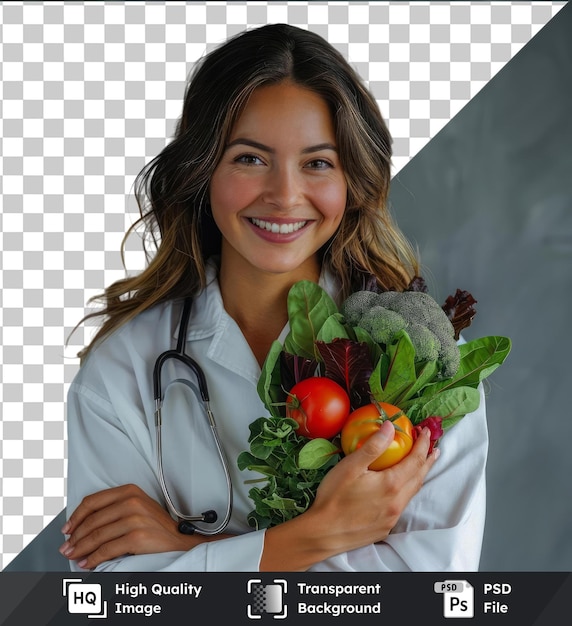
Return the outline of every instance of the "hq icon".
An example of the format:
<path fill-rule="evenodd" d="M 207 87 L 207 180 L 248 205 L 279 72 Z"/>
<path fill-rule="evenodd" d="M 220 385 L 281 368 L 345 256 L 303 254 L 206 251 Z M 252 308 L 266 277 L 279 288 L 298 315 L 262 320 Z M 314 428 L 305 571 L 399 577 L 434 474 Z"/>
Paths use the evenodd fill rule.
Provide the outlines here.
<path fill-rule="evenodd" d="M 63 579 L 63 594 L 68 600 L 68 604 L 67 609 L 70 614 L 84 614 L 91 618 L 107 618 L 107 602 L 102 600 L 102 589 L 100 584 L 88 583 L 83 583 L 81 579 Z"/>

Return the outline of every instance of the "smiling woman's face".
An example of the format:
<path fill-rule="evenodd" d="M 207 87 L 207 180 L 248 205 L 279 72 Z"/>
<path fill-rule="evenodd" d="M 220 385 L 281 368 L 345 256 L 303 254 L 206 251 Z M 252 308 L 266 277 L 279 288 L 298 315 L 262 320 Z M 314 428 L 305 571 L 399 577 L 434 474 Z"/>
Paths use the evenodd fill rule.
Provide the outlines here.
<path fill-rule="evenodd" d="M 319 272 L 317 252 L 334 234 L 343 216 L 346 204 L 347 186 L 337 149 L 333 120 L 327 103 L 316 93 L 288 82 L 262 87 L 255 91 L 234 127 L 222 158 L 213 175 L 210 187 L 210 200 L 214 219 L 222 234 L 222 265 L 239 272 L 257 270 L 267 273 L 291 273 L 298 280 L 304 277 L 316 279 Z"/>

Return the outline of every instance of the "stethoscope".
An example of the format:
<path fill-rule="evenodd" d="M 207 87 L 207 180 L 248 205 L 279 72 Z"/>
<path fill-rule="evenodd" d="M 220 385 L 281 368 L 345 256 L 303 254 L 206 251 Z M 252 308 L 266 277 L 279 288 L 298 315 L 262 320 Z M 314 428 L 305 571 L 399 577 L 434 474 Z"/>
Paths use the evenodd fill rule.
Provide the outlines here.
<path fill-rule="evenodd" d="M 186 354 L 184 348 L 186 340 L 192 302 L 191 298 L 186 298 L 183 306 L 176 349 L 166 351 L 159 355 L 154 365 L 153 378 L 155 405 L 155 416 L 157 455 L 157 465 L 160 484 L 168 510 L 179 521 L 178 528 L 181 533 L 188 534 L 196 533 L 207 536 L 211 536 L 222 532 L 228 524 L 231 516 L 233 504 L 233 497 L 232 486 L 228 463 L 217 430 L 213 414 L 211 410 L 208 389 L 205 376 L 203 371 L 196 361 Z M 202 522 L 213 525 L 219 518 L 215 510 L 208 510 L 199 515 L 186 515 L 180 512 L 174 504 L 170 496 L 166 483 L 163 469 L 161 429 L 162 425 L 161 411 L 163 400 L 161 385 L 161 371 L 164 364 L 168 359 L 177 359 L 193 371 L 197 379 L 199 391 L 202 399 L 218 454 L 225 474 L 228 492 L 226 513 L 223 520 L 216 528 L 204 529 L 195 526 L 194 522 Z"/>

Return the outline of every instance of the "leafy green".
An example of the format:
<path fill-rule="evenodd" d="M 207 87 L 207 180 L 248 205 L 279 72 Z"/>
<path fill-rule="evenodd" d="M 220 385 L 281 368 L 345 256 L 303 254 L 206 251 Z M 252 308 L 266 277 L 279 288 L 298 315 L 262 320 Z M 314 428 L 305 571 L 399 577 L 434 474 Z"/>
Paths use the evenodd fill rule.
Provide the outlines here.
<path fill-rule="evenodd" d="M 408 334 L 403 330 L 397 334 L 395 342 L 389 345 L 387 349 L 387 353 L 388 359 L 380 359 L 381 392 L 379 393 L 379 397 L 374 395 L 375 399 L 380 402 L 386 402 L 390 404 L 395 404 L 395 402 L 404 391 L 416 378 L 415 351 Z"/>
<path fill-rule="evenodd" d="M 463 416 L 476 410 L 479 406 L 480 398 L 480 394 L 478 390 L 470 387 L 460 387 L 456 388 L 444 390 L 434 396 L 429 401 L 422 398 L 413 402 L 409 407 L 407 402 L 403 403 L 403 409 L 415 425 L 427 417 L 438 416 L 442 418 L 442 427 L 445 431 L 459 421 Z"/>
<path fill-rule="evenodd" d="M 414 424 L 431 415 L 443 417 L 443 429 L 447 429 L 457 423 L 464 415 L 478 409 L 480 396 L 477 390 L 480 383 L 494 372 L 506 360 L 511 348 L 510 338 L 497 336 L 488 336 L 460 345 L 461 361 L 456 375 L 448 379 L 430 378 L 420 375 L 414 386 L 415 393 L 408 393 L 399 404 Z M 454 412 L 450 411 L 453 403 L 459 405 Z M 418 384 L 423 377 L 423 385 Z"/>
<path fill-rule="evenodd" d="M 477 387 L 482 381 L 496 370 L 505 360 L 511 350 L 511 341 L 507 337 L 495 336 L 487 336 L 467 342 L 459 347 L 461 358 L 458 370 L 454 377 L 437 382 L 430 387 L 426 393 L 432 395 L 443 390 L 461 386 Z"/>
<path fill-rule="evenodd" d="M 282 350 L 282 344 L 278 341 L 274 341 L 266 358 L 262 368 L 257 387 L 258 395 L 271 414 L 277 417 L 281 415 L 277 405 L 284 400 L 281 380 L 280 367 L 280 361 Z"/>
<path fill-rule="evenodd" d="M 402 394 L 395 400 L 395 404 L 401 406 L 402 403 L 415 396 L 429 383 L 436 378 L 438 371 L 438 367 L 436 361 L 429 361 L 421 364 L 417 369 L 417 376 L 415 380 L 412 380 L 409 386 L 404 387 Z"/>
<path fill-rule="evenodd" d="M 329 463 L 334 455 L 339 454 L 339 447 L 329 440 L 321 438 L 317 438 L 309 441 L 303 446 L 299 453 L 298 464 L 301 469 L 310 469 L 308 470 L 318 469 Z"/>
<path fill-rule="evenodd" d="M 255 507 L 247 519 L 254 528 L 266 528 L 290 519 L 305 511 L 313 501 L 319 484 L 328 471 L 339 461 L 341 454 L 337 440 L 316 439 L 310 440 L 297 434 L 297 422 L 286 417 L 285 404 L 289 390 L 299 381 L 316 375 L 330 377 L 347 390 L 353 410 L 372 401 L 397 405 L 415 425 L 430 417 L 440 418 L 443 431 L 450 428 L 467 414 L 477 409 L 480 401 L 479 384 L 503 363 L 512 348 L 510 338 L 496 336 L 483 337 L 458 346 L 459 364 L 453 376 L 444 379 L 441 358 L 421 360 L 406 329 L 397 332 L 389 344 L 376 342 L 368 331 L 345 317 L 328 294 L 318 285 L 309 281 L 300 281 L 291 288 L 288 299 L 289 332 L 283 345 L 277 341 L 273 343 L 263 366 L 258 384 L 258 394 L 271 416 L 258 418 L 250 426 L 249 449 L 238 456 L 238 468 L 258 473 L 260 477 L 247 482 L 254 485 L 248 493 Z M 456 298 L 448 302 L 449 318 L 472 319 L 474 300 L 470 294 L 458 291 Z M 362 308 L 376 299 L 360 295 Z"/>
<path fill-rule="evenodd" d="M 343 315 L 336 313 L 329 316 L 324 322 L 317 334 L 317 340 L 325 343 L 329 343 L 336 339 L 340 339 L 344 338 L 348 339 L 352 339 L 349 334 L 348 330 L 343 323 Z"/>
<path fill-rule="evenodd" d="M 290 330 L 284 344 L 284 349 L 290 353 L 309 358 L 317 358 L 315 342 L 318 338 L 318 334 L 325 321 L 332 315 L 338 313 L 337 306 L 330 296 L 318 285 L 310 281 L 304 280 L 294 284 L 290 290 L 288 298 L 288 315 Z"/>
<path fill-rule="evenodd" d="M 289 418 L 263 417 L 254 421 L 250 426 L 250 451 L 245 451 L 240 454 L 237 462 L 240 470 L 246 469 L 260 473 L 262 477 L 249 482 L 260 482 L 265 484 L 250 488 L 249 495 L 256 506 L 248 517 L 249 524 L 256 529 L 266 528 L 286 521 L 305 511 L 314 500 L 317 487 L 327 472 L 339 459 L 337 447 L 329 441 L 316 439 L 310 441 L 296 434 L 297 423 Z"/>
<path fill-rule="evenodd" d="M 399 406 L 415 424 L 430 416 L 438 416 L 443 418 L 442 429 L 448 429 L 465 415 L 477 409 L 479 405 L 479 393 L 475 392 L 479 384 L 502 364 L 510 352 L 511 342 L 507 337 L 490 336 L 474 340 L 460 346 L 460 365 L 455 376 L 448 379 L 439 378 L 437 362 L 429 361 L 415 365 L 411 342 L 407 340 L 407 332 L 402 330 L 396 343 L 387 347 L 387 357 L 380 358 L 370 379 L 370 387 L 373 398 L 380 402 L 386 402 Z"/>

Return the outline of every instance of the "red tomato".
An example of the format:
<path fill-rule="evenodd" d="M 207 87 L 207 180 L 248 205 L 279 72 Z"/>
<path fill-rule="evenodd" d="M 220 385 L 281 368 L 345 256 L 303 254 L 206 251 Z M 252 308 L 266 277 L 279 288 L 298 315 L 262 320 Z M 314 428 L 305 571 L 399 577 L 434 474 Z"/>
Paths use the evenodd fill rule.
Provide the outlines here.
<path fill-rule="evenodd" d="M 294 419 L 299 425 L 297 432 L 301 435 L 310 438 L 323 438 L 330 439 L 340 432 L 350 412 L 350 400 L 345 390 L 331 379 L 324 377 L 311 377 L 301 381 L 292 388 L 288 396 L 286 411 L 287 417 Z"/>
<path fill-rule="evenodd" d="M 341 437 L 341 443 L 344 454 L 348 455 L 361 447 L 365 441 L 379 429 L 385 418 L 380 412 L 376 404 L 369 404 L 359 408 L 350 414 L 342 430 Z M 396 427 L 394 439 L 388 448 L 368 467 L 372 470 L 381 470 L 392 466 L 409 454 L 413 445 L 413 425 L 407 416 L 403 414 L 392 421 Z M 400 408 L 383 402 L 378 404 L 389 418 L 401 412 Z"/>

